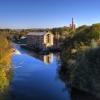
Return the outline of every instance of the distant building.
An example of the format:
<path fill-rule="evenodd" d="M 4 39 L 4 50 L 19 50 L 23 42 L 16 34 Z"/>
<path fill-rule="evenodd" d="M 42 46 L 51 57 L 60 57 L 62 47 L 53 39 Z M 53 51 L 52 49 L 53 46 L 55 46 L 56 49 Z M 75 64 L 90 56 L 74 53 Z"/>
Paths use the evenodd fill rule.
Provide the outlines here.
<path fill-rule="evenodd" d="M 28 33 L 26 37 L 27 37 L 27 45 L 30 46 L 31 46 L 42 49 L 49 48 L 51 48 L 52 47 L 54 42 L 53 41 L 53 37 L 54 37 L 52 33 L 50 32 L 31 32 L 29 33 Z"/>
<path fill-rule="evenodd" d="M 76 26 L 74 22 L 74 18 L 72 18 L 72 24 L 71 22 L 70 27 L 74 32 L 76 28 Z"/>
<path fill-rule="evenodd" d="M 27 42 L 27 38 L 24 36 L 22 36 L 19 41 L 21 44 L 26 44 Z"/>

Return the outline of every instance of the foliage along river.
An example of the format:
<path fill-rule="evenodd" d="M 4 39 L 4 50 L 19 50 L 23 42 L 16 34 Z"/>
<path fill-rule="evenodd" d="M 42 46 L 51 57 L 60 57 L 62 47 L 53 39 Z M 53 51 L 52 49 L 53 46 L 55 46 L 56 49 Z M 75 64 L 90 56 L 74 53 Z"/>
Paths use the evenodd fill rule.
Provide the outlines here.
<path fill-rule="evenodd" d="M 2 87 L 0 86 L 0 89 L 0 100 L 99 100 L 88 94 L 81 91 L 73 90 L 72 91 L 71 87 L 64 83 L 61 79 L 59 73 L 59 63 L 60 58 L 59 54 L 53 54 L 51 53 L 47 55 L 42 55 L 36 54 L 32 51 L 28 51 L 24 49 L 20 48 L 20 46 L 16 44 L 15 47 L 17 50 L 15 54 L 13 55 L 12 60 L 12 65 L 13 70 L 11 75 L 13 76 L 10 78 L 11 82 L 7 80 L 9 79 L 7 77 L 6 81 L 5 78 L 7 76 L 3 76 L 5 81 L 5 82 L 4 81 L 0 82 L 0 85 L 3 84 L 2 88 L 3 87 L 5 87 L 5 83 L 6 83 L 8 87 L 8 89 L 6 88 L 7 91 L 5 93 L 1 94 Z M 7 83 L 9 82 L 10 84 Z M 6 98 L 3 98 L 4 97 Z"/>

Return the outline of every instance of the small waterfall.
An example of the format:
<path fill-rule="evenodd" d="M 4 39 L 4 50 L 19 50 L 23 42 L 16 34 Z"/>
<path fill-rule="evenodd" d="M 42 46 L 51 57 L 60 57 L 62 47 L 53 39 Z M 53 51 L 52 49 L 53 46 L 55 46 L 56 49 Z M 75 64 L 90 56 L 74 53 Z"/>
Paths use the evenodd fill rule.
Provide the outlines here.
<path fill-rule="evenodd" d="M 21 52 L 19 50 L 15 49 L 14 52 L 14 54 L 19 55 L 21 55 Z"/>

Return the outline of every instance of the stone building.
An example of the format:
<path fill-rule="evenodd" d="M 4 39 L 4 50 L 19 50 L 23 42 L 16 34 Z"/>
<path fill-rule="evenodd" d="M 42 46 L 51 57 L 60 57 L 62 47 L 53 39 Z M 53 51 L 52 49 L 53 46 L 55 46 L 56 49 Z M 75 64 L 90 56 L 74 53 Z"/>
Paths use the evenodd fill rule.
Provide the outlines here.
<path fill-rule="evenodd" d="M 53 43 L 54 38 L 53 40 L 54 37 L 52 33 L 50 32 L 31 32 L 29 33 L 28 33 L 26 37 L 27 37 L 27 45 L 30 46 L 31 46 L 42 49 L 49 48 L 53 47 L 54 41 Z"/>

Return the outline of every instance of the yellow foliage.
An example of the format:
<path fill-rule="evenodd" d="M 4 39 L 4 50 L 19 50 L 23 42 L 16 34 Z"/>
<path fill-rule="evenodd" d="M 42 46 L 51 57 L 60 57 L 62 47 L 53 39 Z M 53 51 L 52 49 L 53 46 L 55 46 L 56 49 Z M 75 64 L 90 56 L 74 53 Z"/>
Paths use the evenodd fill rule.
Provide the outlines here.
<path fill-rule="evenodd" d="M 0 36 L 0 48 L 3 49 L 8 48 L 9 44 L 6 38 Z"/>
<path fill-rule="evenodd" d="M 10 82 L 8 71 L 9 72 L 11 68 L 11 60 L 12 54 L 12 50 L 7 50 L 9 51 L 6 51 L 2 58 L 0 60 L 0 93 L 6 93 L 4 92 L 8 89 Z"/>

